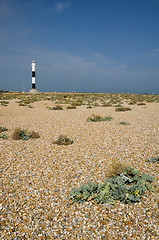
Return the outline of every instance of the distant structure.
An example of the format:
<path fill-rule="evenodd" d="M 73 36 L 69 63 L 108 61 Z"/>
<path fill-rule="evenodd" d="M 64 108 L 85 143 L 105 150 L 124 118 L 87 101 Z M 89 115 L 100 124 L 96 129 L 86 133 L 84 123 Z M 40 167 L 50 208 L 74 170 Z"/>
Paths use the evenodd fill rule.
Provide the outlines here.
<path fill-rule="evenodd" d="M 36 65 L 34 60 L 33 59 L 31 66 L 32 64 L 32 90 L 31 88 L 30 93 L 40 93 L 38 92 L 40 91 L 36 90 L 35 83 L 35 65 Z"/>

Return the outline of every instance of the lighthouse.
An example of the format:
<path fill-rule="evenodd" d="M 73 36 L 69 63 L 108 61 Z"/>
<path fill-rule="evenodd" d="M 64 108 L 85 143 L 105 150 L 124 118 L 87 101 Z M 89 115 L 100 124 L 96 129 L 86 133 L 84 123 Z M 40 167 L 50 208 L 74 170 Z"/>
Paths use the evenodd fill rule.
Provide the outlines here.
<path fill-rule="evenodd" d="M 40 91 L 36 90 L 35 83 L 35 65 L 36 65 L 34 60 L 33 60 L 31 65 L 32 67 L 32 90 L 31 88 L 30 93 L 40 93 L 38 92 Z"/>
<path fill-rule="evenodd" d="M 36 66 L 34 59 L 32 62 L 32 89 L 35 89 L 35 64 Z"/>

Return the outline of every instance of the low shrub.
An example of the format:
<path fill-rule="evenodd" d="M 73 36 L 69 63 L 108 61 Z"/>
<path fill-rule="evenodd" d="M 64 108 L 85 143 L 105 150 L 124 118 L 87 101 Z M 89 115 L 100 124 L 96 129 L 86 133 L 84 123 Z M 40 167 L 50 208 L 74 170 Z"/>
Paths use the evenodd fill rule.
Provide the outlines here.
<path fill-rule="evenodd" d="M 65 108 L 67 109 L 76 109 L 76 105 L 70 105 Z"/>
<path fill-rule="evenodd" d="M 138 102 L 134 101 L 131 101 L 127 104 L 130 105 L 134 105 Z"/>
<path fill-rule="evenodd" d="M 20 104 L 19 102 L 19 106 L 25 106 L 25 104 L 21 102 Z"/>
<path fill-rule="evenodd" d="M 4 106 L 8 106 L 9 102 L 7 101 L 0 101 L 1 105 Z"/>
<path fill-rule="evenodd" d="M 40 136 L 38 132 L 33 131 L 30 133 L 31 137 L 32 138 L 40 138 Z"/>
<path fill-rule="evenodd" d="M 111 121 L 114 119 L 110 116 L 102 117 L 98 115 L 94 115 L 94 113 L 92 116 L 87 118 L 87 121 L 90 122 L 94 122 L 107 121 Z"/>
<path fill-rule="evenodd" d="M 139 106 L 146 105 L 146 103 L 140 102 L 136 104 Z"/>
<path fill-rule="evenodd" d="M 93 107 L 90 105 L 88 105 L 87 108 L 90 109 Z"/>
<path fill-rule="evenodd" d="M 64 135 L 60 135 L 58 139 L 57 140 L 53 142 L 53 144 L 62 145 L 69 145 L 73 143 L 73 140 L 72 140 L 66 136 Z"/>
<path fill-rule="evenodd" d="M 63 107 L 59 105 L 55 105 L 57 106 L 52 107 L 52 110 L 63 110 Z"/>
<path fill-rule="evenodd" d="M 98 183 L 88 182 L 87 184 L 83 185 L 78 188 L 74 188 L 70 191 L 69 198 L 72 202 L 72 204 L 76 202 L 82 203 L 86 201 L 90 201 L 92 200 L 97 202 L 98 203 L 107 203 L 114 204 L 118 200 L 124 203 L 130 203 L 139 202 L 143 195 L 145 194 L 146 190 L 150 191 L 154 191 L 154 189 L 151 183 L 153 182 L 154 178 L 150 175 L 138 172 L 135 168 L 127 166 L 123 172 L 123 168 L 121 173 L 115 176 L 113 176 L 105 180 L 104 183 Z"/>
<path fill-rule="evenodd" d="M 131 125 L 129 123 L 125 122 L 119 122 L 120 125 Z"/>
<path fill-rule="evenodd" d="M 114 110 L 116 111 L 131 111 L 133 109 L 126 107 L 119 107 Z"/>

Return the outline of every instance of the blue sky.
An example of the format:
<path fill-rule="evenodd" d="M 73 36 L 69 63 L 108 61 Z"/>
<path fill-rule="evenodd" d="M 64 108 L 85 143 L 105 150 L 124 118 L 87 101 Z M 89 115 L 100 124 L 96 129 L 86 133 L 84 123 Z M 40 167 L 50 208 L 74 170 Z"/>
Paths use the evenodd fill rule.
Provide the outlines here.
<path fill-rule="evenodd" d="M 51 0 L 0 0 L 0 90 L 23 90 L 23 86 L 27 92 L 31 87 L 31 65 L 33 58 L 36 63 L 36 86 L 39 91 L 46 91 L 106 92 L 112 92 L 159 93 L 159 0 Z"/>

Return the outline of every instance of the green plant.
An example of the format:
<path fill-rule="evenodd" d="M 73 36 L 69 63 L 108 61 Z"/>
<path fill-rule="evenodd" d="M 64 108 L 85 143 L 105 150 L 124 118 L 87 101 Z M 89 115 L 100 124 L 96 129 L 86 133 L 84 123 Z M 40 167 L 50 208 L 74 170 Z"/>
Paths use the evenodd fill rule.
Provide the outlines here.
<path fill-rule="evenodd" d="M 110 116 L 105 116 L 107 117 L 103 117 L 101 121 L 112 121 L 114 119 Z"/>
<path fill-rule="evenodd" d="M 111 121 L 114 119 L 110 116 L 102 117 L 98 115 L 92 114 L 92 116 L 87 118 L 87 121 L 90 122 L 94 122 L 107 121 Z"/>
<path fill-rule="evenodd" d="M 77 202 L 82 203 L 86 201 L 90 201 L 93 200 L 97 202 L 98 203 L 108 203 L 115 204 L 116 200 L 123 201 L 121 202 L 126 203 L 139 202 L 141 198 L 147 190 L 150 191 L 154 191 L 153 187 L 151 183 L 153 182 L 154 178 L 148 174 L 144 174 L 139 172 L 134 168 L 128 166 L 124 168 L 126 169 L 122 169 L 121 173 L 111 177 L 105 180 L 104 183 L 96 183 L 88 182 L 87 184 L 83 185 L 78 188 L 74 188 L 70 191 L 69 198 L 72 202 L 73 203 Z"/>
<path fill-rule="evenodd" d="M 151 162 L 155 163 L 155 162 L 159 163 L 159 156 L 156 156 L 154 157 L 149 158 L 145 161 L 147 162 Z"/>
<path fill-rule="evenodd" d="M 131 125 L 129 123 L 125 122 L 119 122 L 120 125 Z"/>
<path fill-rule="evenodd" d="M 4 131 L 8 131 L 8 129 L 0 126 L 0 133 Z"/>
<path fill-rule="evenodd" d="M 5 134 L 1 134 L 0 137 L 0 138 L 5 139 L 7 139 L 7 136 Z"/>
<path fill-rule="evenodd" d="M 69 145 L 73 143 L 73 140 L 72 140 L 66 136 L 64 135 L 60 135 L 58 139 L 57 140 L 53 142 L 53 144 L 62 145 Z"/>

